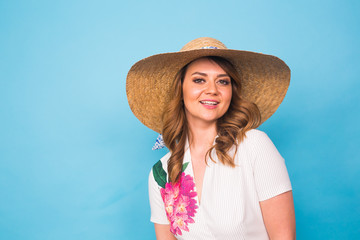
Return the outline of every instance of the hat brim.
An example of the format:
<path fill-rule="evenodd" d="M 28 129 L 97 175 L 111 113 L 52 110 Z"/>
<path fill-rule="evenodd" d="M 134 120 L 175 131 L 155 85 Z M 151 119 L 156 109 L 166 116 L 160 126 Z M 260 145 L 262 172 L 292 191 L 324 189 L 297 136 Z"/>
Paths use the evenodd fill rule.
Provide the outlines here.
<path fill-rule="evenodd" d="M 240 73 L 242 80 L 242 89 L 241 96 L 246 99 L 256 104 L 260 110 L 262 123 L 268 119 L 277 109 L 285 97 L 290 81 L 290 69 L 283 61 L 275 56 L 246 51 L 227 49 L 198 49 L 188 51 L 158 54 L 143 59 L 134 64 L 128 73 L 126 83 L 126 92 L 130 108 L 134 114 L 144 125 L 157 132 L 161 133 L 162 129 L 162 119 L 163 111 L 170 98 L 170 88 L 176 74 L 184 66 L 195 59 L 207 56 L 217 56 L 222 57 L 230 61 Z"/>

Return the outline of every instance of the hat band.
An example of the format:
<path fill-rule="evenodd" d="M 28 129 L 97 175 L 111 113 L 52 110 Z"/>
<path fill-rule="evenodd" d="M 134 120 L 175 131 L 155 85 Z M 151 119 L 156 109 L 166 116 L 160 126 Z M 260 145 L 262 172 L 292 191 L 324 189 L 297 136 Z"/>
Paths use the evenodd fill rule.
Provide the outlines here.
<path fill-rule="evenodd" d="M 219 49 L 217 47 L 211 46 L 206 46 L 204 47 L 200 48 L 202 49 Z"/>

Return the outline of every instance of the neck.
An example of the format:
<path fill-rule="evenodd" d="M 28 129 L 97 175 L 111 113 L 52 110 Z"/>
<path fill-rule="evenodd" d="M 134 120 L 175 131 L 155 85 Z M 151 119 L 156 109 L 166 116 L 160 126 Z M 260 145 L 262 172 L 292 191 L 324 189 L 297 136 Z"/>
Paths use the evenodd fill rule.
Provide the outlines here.
<path fill-rule="evenodd" d="M 213 144 L 213 142 L 217 134 L 216 127 L 216 122 L 209 124 L 196 124 L 192 123 L 191 125 L 188 121 L 189 131 L 189 145 L 191 149 L 204 149 L 208 150 Z"/>

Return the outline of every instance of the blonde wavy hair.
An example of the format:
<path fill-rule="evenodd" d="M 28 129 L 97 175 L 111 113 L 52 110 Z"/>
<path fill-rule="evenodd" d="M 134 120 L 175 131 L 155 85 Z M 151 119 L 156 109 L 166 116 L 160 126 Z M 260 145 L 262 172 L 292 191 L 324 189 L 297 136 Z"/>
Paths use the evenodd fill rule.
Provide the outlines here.
<path fill-rule="evenodd" d="M 215 144 L 208 150 L 205 158 L 205 162 L 208 155 L 212 161 L 214 161 L 210 153 L 214 148 L 220 162 L 231 167 L 235 167 L 234 159 L 235 153 L 232 157 L 227 152 L 235 145 L 235 152 L 236 154 L 238 144 L 243 140 L 247 131 L 251 129 L 256 128 L 261 124 L 261 116 L 258 108 L 255 104 L 244 99 L 240 96 L 241 90 L 241 75 L 229 61 L 223 58 L 214 56 L 204 57 L 219 65 L 231 78 L 232 90 L 232 98 L 229 108 L 225 114 L 217 120 L 217 132 L 218 136 L 215 140 Z M 193 61 L 182 68 L 177 74 L 173 82 L 170 95 L 171 99 L 164 111 L 163 118 L 163 128 L 162 133 L 165 144 L 172 153 L 168 161 L 168 172 L 170 182 L 174 183 L 178 181 L 181 173 L 186 141 L 189 131 L 186 118 L 183 100 L 183 95 L 182 84 L 188 67 Z"/>

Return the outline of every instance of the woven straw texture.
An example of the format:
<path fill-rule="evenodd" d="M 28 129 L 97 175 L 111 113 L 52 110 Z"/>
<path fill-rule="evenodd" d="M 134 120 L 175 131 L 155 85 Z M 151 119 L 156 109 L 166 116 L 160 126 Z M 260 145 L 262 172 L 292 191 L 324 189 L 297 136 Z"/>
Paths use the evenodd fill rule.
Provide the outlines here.
<path fill-rule="evenodd" d="M 268 119 L 278 108 L 285 96 L 290 82 L 290 69 L 282 60 L 274 56 L 253 52 L 227 49 L 224 44 L 217 40 L 212 38 L 198 38 L 188 43 L 178 52 L 160 54 L 151 56 L 141 60 L 133 65 L 128 73 L 126 83 L 126 91 L 129 104 L 131 109 L 134 114 L 144 125 L 157 132 L 161 133 L 162 129 L 162 117 L 163 111 L 170 98 L 170 86 L 177 72 L 188 63 L 198 58 L 206 56 L 217 56 L 225 58 L 231 62 L 239 72 L 242 78 L 242 90 L 241 95 L 246 99 L 255 103 L 258 107 L 261 113 L 262 123 Z"/>

